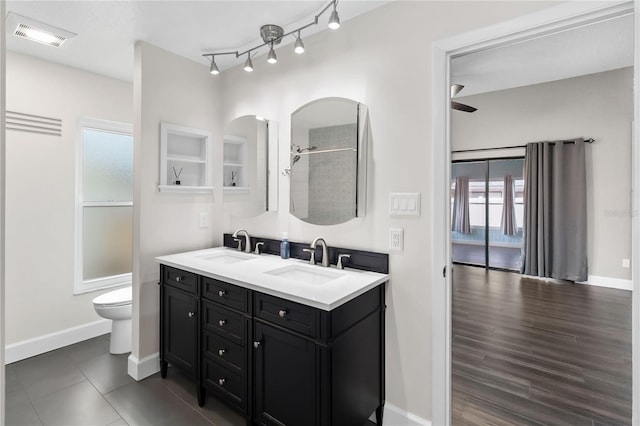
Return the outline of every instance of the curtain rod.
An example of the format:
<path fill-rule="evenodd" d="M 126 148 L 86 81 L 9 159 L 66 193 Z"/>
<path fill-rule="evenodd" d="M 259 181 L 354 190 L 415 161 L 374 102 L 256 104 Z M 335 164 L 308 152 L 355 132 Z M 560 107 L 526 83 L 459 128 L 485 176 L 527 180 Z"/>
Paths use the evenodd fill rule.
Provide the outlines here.
<path fill-rule="evenodd" d="M 482 148 L 463 150 L 457 150 L 451 152 L 453 153 L 457 153 L 476 152 L 483 151 L 500 150 L 507 149 L 526 148 L 527 145 L 519 145 L 517 146 L 511 146 L 491 148 Z M 588 143 L 592 143 L 596 141 L 592 138 L 588 138 L 590 139 L 585 139 L 584 142 Z M 575 140 L 567 140 L 562 142 L 566 144 L 575 142 Z"/>

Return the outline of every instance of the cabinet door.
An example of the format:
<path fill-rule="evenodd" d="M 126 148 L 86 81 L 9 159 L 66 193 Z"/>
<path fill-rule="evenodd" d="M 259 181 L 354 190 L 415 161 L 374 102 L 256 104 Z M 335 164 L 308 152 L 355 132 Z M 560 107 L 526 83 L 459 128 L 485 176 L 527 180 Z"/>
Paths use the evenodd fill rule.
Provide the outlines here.
<path fill-rule="evenodd" d="M 166 285 L 163 290 L 163 308 L 162 312 L 163 332 L 164 359 L 179 368 L 190 377 L 196 379 L 197 353 L 197 336 L 198 326 L 197 303 L 195 297 Z"/>
<path fill-rule="evenodd" d="M 284 425 L 297 426 L 302 425 L 309 426 L 317 424 L 318 420 L 317 410 L 318 404 L 318 386 L 316 378 L 317 364 L 317 351 L 315 343 L 256 321 L 254 330 L 255 370 L 255 419 L 258 424 L 265 425 Z"/>

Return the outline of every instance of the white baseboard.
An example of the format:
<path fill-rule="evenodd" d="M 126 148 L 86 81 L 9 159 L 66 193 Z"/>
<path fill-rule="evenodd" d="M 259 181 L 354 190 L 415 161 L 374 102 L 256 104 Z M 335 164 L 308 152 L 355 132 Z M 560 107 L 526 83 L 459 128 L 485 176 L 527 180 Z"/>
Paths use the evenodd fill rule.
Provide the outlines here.
<path fill-rule="evenodd" d="M 633 291 L 633 284 L 632 280 L 630 280 L 615 278 L 599 276 L 589 275 L 587 281 L 583 282 L 579 282 L 579 284 L 583 284 L 603 287 Z"/>
<path fill-rule="evenodd" d="M 431 422 L 409 412 L 405 411 L 394 405 L 387 402 L 385 402 L 383 418 L 383 426 L 432 426 Z M 375 422 L 375 412 L 370 418 L 371 421 Z"/>
<path fill-rule="evenodd" d="M 159 358 L 159 353 L 155 353 L 144 358 L 140 359 L 131 354 L 128 358 L 128 374 L 137 381 L 139 381 L 160 371 Z"/>
<path fill-rule="evenodd" d="M 106 334 L 111 332 L 111 320 L 104 319 L 94 322 L 29 339 L 5 346 L 5 365 L 35 356 L 76 343 Z"/>

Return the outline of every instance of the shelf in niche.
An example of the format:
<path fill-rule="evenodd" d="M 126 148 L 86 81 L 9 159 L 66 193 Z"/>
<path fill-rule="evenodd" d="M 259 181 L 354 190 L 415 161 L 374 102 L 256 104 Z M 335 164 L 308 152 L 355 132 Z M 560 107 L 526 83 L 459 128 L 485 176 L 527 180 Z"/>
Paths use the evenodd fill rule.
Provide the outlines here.
<path fill-rule="evenodd" d="M 211 136 L 209 132 L 194 128 L 161 122 L 160 155 L 160 180 L 159 191 L 165 193 L 188 193 L 192 194 L 213 193 L 212 179 Z M 175 180 L 180 180 L 182 185 L 175 185 Z"/>
<path fill-rule="evenodd" d="M 249 187 L 241 187 L 235 186 L 237 187 L 230 186 L 226 186 L 225 185 L 223 193 L 234 194 L 238 194 L 249 193 Z"/>
<path fill-rule="evenodd" d="M 173 185 L 159 185 L 159 191 L 165 193 L 179 193 L 202 194 L 208 194 L 213 193 L 215 187 L 197 186 Z"/>

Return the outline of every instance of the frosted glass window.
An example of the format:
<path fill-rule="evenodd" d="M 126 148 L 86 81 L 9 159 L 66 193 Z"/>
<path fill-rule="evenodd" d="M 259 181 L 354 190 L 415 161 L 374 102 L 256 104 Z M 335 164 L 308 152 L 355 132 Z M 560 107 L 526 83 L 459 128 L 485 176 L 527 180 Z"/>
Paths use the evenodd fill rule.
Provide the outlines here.
<path fill-rule="evenodd" d="M 83 132 L 83 201 L 127 201 L 132 200 L 133 184 L 133 139 L 131 135 L 120 134 L 85 128 Z"/>
<path fill-rule="evenodd" d="M 76 261 L 76 278 L 73 291 L 77 294 L 99 289 L 130 284 L 132 275 L 133 205 L 133 140 L 131 125 L 89 119 L 80 121 L 80 139 L 77 147 L 79 160 L 77 166 L 78 185 L 76 243 L 78 247 Z"/>
<path fill-rule="evenodd" d="M 132 221 L 133 207 L 129 206 L 111 207 L 83 207 L 83 279 L 87 280 L 129 273 L 132 271 Z"/>

